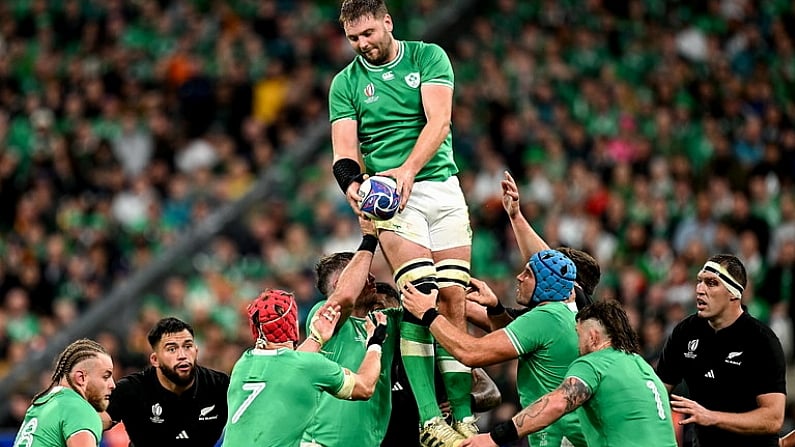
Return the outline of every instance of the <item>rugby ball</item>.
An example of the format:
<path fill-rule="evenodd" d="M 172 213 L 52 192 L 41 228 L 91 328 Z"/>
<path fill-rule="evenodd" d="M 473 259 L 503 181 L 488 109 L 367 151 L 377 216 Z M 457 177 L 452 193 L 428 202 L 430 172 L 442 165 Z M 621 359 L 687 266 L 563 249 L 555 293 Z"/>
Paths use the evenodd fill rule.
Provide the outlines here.
<path fill-rule="evenodd" d="M 359 190 L 359 194 L 362 198 L 359 204 L 360 209 L 365 216 L 372 220 L 381 221 L 389 220 L 397 213 L 400 203 L 400 197 L 396 189 L 396 183 L 392 178 L 380 176 L 371 176 L 362 182 Z"/>

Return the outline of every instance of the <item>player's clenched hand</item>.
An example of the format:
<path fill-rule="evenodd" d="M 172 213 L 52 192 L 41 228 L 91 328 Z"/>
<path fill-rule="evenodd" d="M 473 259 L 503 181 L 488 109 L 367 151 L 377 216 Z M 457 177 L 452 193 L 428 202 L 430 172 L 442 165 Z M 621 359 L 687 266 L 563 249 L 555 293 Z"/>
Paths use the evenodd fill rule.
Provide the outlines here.
<path fill-rule="evenodd" d="M 425 312 L 431 308 L 435 308 L 438 294 L 438 290 L 434 289 L 429 295 L 418 290 L 414 285 L 409 282 L 403 287 L 402 296 L 403 307 L 416 317 L 421 319 Z"/>
<path fill-rule="evenodd" d="M 693 423 L 704 426 L 708 426 L 715 425 L 717 422 L 713 412 L 705 408 L 695 401 L 676 395 L 671 395 L 671 404 L 672 410 L 686 415 L 687 417 L 678 423 L 682 425 Z"/>
<path fill-rule="evenodd" d="M 499 447 L 491 438 L 490 434 L 484 433 L 468 438 L 461 443 L 459 447 Z"/>
<path fill-rule="evenodd" d="M 372 336 L 375 329 L 376 329 L 376 325 L 387 325 L 387 320 L 386 315 L 380 311 L 375 311 L 370 314 L 369 318 L 366 319 L 365 324 L 365 330 L 368 338 Z"/>
<path fill-rule="evenodd" d="M 467 290 L 466 299 L 487 307 L 493 307 L 498 304 L 498 300 L 496 296 L 490 288 L 485 282 L 472 277 L 470 280 L 471 285 Z"/>
<path fill-rule="evenodd" d="M 401 202 L 400 203 L 399 212 L 402 212 L 408 200 L 413 188 L 416 173 L 412 172 L 404 166 L 399 168 L 394 168 L 389 170 L 376 173 L 376 175 L 390 177 L 394 179 L 396 183 L 396 189 L 399 194 Z"/>
<path fill-rule="evenodd" d="M 505 179 L 501 181 L 502 193 L 502 203 L 505 210 L 509 217 L 514 217 L 520 212 L 519 192 L 515 181 L 509 172 L 505 171 L 504 173 Z"/>
<path fill-rule="evenodd" d="M 326 342 L 333 336 L 336 325 L 340 317 L 340 310 L 341 308 L 339 304 L 327 303 L 325 305 L 321 306 L 312 318 L 310 324 L 310 332 L 318 341 L 322 345 Z"/>
<path fill-rule="evenodd" d="M 377 344 L 381 345 L 384 341 L 386 337 L 387 317 L 383 312 L 377 311 L 370 314 L 370 318 L 366 318 L 365 327 L 368 339 L 368 346 L 372 344 Z"/>
<path fill-rule="evenodd" d="M 355 180 L 351 182 L 346 191 L 346 199 L 356 215 L 361 219 L 368 220 L 362 212 L 361 212 L 359 204 L 363 198 L 359 193 L 361 182 Z M 366 173 L 363 178 L 364 179 L 369 177 Z"/>

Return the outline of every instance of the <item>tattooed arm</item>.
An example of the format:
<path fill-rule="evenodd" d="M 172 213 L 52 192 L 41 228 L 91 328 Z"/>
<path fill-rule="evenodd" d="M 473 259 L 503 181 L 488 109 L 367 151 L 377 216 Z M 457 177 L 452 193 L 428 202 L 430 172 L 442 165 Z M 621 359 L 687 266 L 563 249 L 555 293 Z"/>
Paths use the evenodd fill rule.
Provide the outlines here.
<path fill-rule="evenodd" d="M 558 388 L 543 396 L 512 418 L 521 437 L 540 430 L 555 422 L 565 414 L 574 410 L 585 403 L 592 395 L 590 388 L 582 381 L 575 377 L 567 377 Z"/>
<path fill-rule="evenodd" d="M 558 388 L 543 396 L 512 418 L 513 425 L 508 422 L 499 424 L 489 433 L 484 433 L 468 438 L 462 442 L 460 447 L 496 447 L 526 436 L 536 432 L 552 424 L 565 414 L 574 410 L 585 403 L 592 395 L 590 388 L 581 380 L 575 377 L 567 377 Z"/>

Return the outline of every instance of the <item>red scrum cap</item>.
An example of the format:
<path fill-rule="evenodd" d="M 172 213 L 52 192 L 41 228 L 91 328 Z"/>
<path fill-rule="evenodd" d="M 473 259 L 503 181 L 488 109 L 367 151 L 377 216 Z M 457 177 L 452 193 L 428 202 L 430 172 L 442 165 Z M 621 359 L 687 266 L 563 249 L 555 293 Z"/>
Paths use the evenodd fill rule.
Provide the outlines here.
<path fill-rule="evenodd" d="M 272 289 L 266 289 L 247 307 L 251 331 L 255 340 L 262 339 L 274 343 L 281 343 L 289 341 L 295 342 L 299 339 L 298 316 L 297 305 L 292 294 L 282 290 Z"/>

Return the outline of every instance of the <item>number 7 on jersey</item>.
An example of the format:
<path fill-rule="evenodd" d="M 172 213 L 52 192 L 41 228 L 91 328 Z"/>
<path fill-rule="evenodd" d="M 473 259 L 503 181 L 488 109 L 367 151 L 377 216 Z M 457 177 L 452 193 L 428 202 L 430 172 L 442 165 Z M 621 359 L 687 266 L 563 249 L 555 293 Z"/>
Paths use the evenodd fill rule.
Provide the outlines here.
<path fill-rule="evenodd" d="M 244 383 L 242 386 L 242 390 L 250 392 L 250 393 L 233 415 L 231 423 L 236 423 L 258 395 L 264 390 L 266 386 L 266 382 L 252 382 L 250 383 Z"/>

